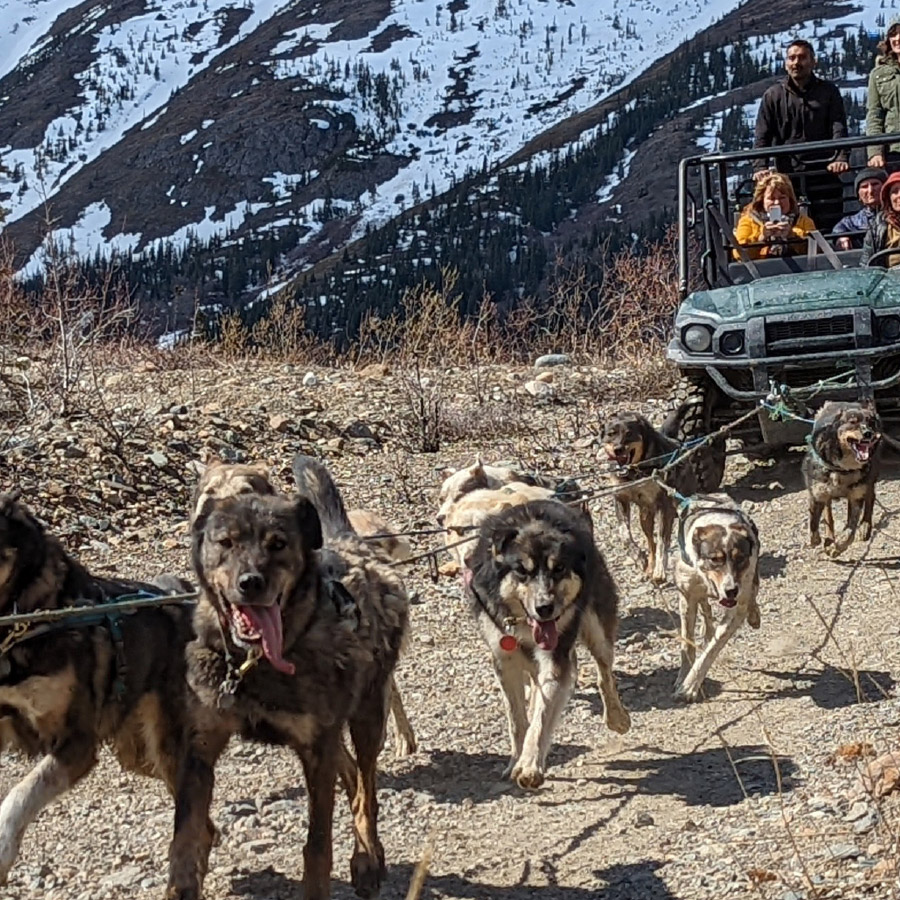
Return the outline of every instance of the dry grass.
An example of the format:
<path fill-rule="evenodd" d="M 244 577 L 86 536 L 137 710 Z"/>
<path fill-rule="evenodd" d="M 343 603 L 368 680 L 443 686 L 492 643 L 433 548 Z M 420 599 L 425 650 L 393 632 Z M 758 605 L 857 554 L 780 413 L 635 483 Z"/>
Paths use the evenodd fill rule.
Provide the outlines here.
<path fill-rule="evenodd" d="M 396 313 L 384 319 L 370 314 L 362 323 L 357 340 L 346 355 L 338 357 L 332 343 L 308 334 L 303 309 L 276 297 L 267 315 L 248 329 L 235 314 L 221 320 L 216 342 L 187 341 L 162 351 L 142 332 L 136 306 L 123 282 L 111 274 L 98 287 L 86 284 L 60 254 L 49 247 L 44 293 L 39 297 L 26 296 L 13 277 L 12 253 L 0 246 L 0 404 L 7 415 L 29 423 L 55 417 L 87 416 L 97 420 L 109 435 L 112 452 L 119 453 L 133 426 L 120 411 L 104 402 L 101 388 L 111 373 L 141 364 L 149 368 L 193 370 L 213 363 L 240 366 L 254 359 L 325 365 L 387 363 L 399 376 L 399 435 L 405 450 L 431 452 L 489 423 L 495 433 L 518 434 L 522 426 L 515 399 L 487 397 L 483 375 L 486 366 L 530 364 L 540 353 L 567 353 L 574 363 L 595 365 L 598 369 L 627 366 L 635 400 L 657 391 L 665 381 L 664 340 L 677 299 L 673 235 L 657 246 L 621 252 L 609 261 L 600 288 L 588 278 L 584 267 L 557 270 L 544 301 L 526 299 L 503 317 L 491 296 L 483 296 L 476 316 L 461 322 L 456 272 L 444 269 L 437 285 L 423 283 L 403 295 Z M 478 401 L 477 413 L 461 412 L 450 403 L 444 374 L 448 367 L 465 368 Z"/>

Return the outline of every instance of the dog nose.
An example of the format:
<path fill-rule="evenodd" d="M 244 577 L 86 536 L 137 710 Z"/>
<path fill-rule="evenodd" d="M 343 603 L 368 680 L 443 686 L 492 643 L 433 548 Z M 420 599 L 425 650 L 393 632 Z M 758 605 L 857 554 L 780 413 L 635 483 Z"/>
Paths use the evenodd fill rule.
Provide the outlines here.
<path fill-rule="evenodd" d="M 735 586 L 725 590 L 725 595 L 727 599 L 732 601 L 736 600 L 739 592 L 739 586 Z"/>
<path fill-rule="evenodd" d="M 536 607 L 535 612 L 538 619 L 545 620 L 552 618 L 554 611 L 554 604 L 545 604 L 540 606 Z"/>
<path fill-rule="evenodd" d="M 264 588 L 265 584 L 263 576 L 257 572 L 245 572 L 239 576 L 238 583 L 239 588 L 242 594 L 247 595 L 253 595 L 258 593 Z"/>
<path fill-rule="evenodd" d="M 862 434 L 862 438 L 864 441 L 871 442 L 874 437 L 874 433 L 868 428 L 863 430 Z"/>

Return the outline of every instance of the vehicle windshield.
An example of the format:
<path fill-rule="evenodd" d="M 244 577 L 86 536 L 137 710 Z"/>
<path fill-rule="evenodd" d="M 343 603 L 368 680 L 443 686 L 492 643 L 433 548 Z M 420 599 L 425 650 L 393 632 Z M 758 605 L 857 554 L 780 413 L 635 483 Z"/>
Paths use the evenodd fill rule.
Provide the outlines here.
<path fill-rule="evenodd" d="M 844 217 L 856 214 L 862 209 L 854 184 L 857 174 L 866 168 L 865 149 L 871 138 L 859 136 L 838 140 L 753 149 L 686 158 L 681 161 L 679 172 L 679 280 L 682 299 L 692 292 L 745 283 L 776 275 L 859 267 L 865 227 L 846 228 L 846 220 L 837 233 L 833 225 Z M 757 185 L 753 169 L 758 160 L 768 168 L 769 189 L 754 200 Z M 837 176 L 825 168 L 842 152 L 849 153 L 850 171 Z M 900 142 L 900 133 L 884 136 Z M 883 266 L 889 264 L 883 259 L 874 262 Z"/>

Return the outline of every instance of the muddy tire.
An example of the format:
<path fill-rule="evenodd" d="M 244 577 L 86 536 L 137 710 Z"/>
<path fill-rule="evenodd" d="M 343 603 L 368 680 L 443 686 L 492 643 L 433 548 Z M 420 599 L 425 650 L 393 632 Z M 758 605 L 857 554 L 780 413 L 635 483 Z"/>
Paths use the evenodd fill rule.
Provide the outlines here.
<path fill-rule="evenodd" d="M 712 414 L 717 397 L 717 389 L 709 381 L 681 376 L 674 386 L 667 400 L 667 414 L 661 430 L 668 436 L 683 443 L 708 435 L 713 431 Z M 719 437 L 691 455 L 690 460 L 696 474 L 700 492 L 707 493 L 717 491 L 721 485 L 725 466 L 725 437 Z"/>

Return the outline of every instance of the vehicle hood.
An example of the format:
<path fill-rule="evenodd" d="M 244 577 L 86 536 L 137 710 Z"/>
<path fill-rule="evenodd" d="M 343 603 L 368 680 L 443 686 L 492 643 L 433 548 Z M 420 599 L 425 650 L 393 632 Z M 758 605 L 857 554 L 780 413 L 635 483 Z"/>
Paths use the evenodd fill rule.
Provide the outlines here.
<path fill-rule="evenodd" d="M 686 316 L 707 318 L 722 323 L 743 321 L 754 317 L 864 306 L 874 309 L 897 309 L 900 313 L 900 269 L 891 270 L 873 267 L 790 274 L 767 277 L 747 284 L 696 292 L 686 297 L 679 310 L 679 317 Z"/>

